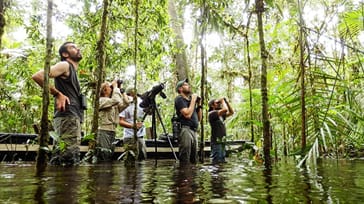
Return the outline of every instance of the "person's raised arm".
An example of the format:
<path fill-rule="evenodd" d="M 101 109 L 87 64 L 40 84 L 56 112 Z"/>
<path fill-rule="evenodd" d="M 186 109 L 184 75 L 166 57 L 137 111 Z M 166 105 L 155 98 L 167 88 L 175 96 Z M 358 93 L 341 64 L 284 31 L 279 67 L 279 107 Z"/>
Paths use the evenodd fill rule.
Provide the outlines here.
<path fill-rule="evenodd" d="M 65 77 L 69 76 L 69 66 L 68 62 L 64 61 L 58 63 L 50 68 L 49 77 L 52 78 L 61 77 Z M 68 97 L 64 95 L 58 90 L 53 86 L 50 86 L 50 92 L 57 100 L 56 105 L 57 103 L 57 110 L 62 111 L 66 110 L 65 109 L 65 103 L 69 104 L 70 102 Z M 32 75 L 32 79 L 41 87 L 43 88 L 44 84 L 44 70 L 41 70 Z"/>
<path fill-rule="evenodd" d="M 197 98 L 198 97 L 197 94 L 193 94 L 191 97 L 191 101 L 189 107 L 184 108 L 183 107 L 180 111 L 183 116 L 187 119 L 191 119 L 192 115 L 195 110 L 195 106 Z"/>
<path fill-rule="evenodd" d="M 222 116 L 227 114 L 228 110 L 228 108 L 224 100 L 224 98 L 222 98 L 218 100 L 219 105 L 220 103 L 221 109 L 217 109 L 219 110 L 217 112 L 218 116 Z"/>
<path fill-rule="evenodd" d="M 227 107 L 228 111 L 226 115 L 226 117 L 230 116 L 234 114 L 234 110 L 232 108 L 230 104 L 227 100 L 228 99 L 224 98 L 224 101 Z"/>

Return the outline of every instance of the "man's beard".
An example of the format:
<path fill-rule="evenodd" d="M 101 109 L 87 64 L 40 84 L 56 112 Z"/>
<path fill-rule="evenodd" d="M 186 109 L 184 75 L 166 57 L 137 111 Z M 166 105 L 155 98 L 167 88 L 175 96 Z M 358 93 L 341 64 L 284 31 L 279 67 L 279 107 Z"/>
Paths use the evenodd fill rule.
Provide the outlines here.
<path fill-rule="evenodd" d="M 70 57 L 73 61 L 78 62 L 82 59 L 82 55 L 78 55 L 80 56 L 74 56 Z"/>
<path fill-rule="evenodd" d="M 78 62 L 82 59 L 82 55 L 79 53 L 78 53 L 75 55 L 70 56 L 70 60 L 71 59 L 76 62 Z"/>
<path fill-rule="evenodd" d="M 183 93 L 186 95 L 190 95 L 191 93 L 192 92 L 188 89 L 189 90 L 185 89 L 184 88 Z"/>

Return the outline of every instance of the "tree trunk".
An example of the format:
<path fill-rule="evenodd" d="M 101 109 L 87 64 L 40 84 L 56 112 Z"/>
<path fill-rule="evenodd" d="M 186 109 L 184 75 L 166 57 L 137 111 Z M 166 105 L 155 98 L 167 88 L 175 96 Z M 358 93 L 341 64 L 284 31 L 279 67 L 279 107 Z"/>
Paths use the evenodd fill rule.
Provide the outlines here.
<path fill-rule="evenodd" d="M 176 67 L 177 79 L 180 80 L 187 78 L 188 78 L 188 69 L 186 55 L 185 49 L 185 45 L 183 40 L 182 29 L 181 29 L 183 22 L 179 22 L 184 20 L 183 19 L 178 17 L 176 10 L 175 1 L 173 0 L 169 0 L 168 5 L 168 10 L 171 20 L 170 20 L 172 28 L 174 32 L 176 37 L 175 38 L 176 43 L 177 53 L 175 53 Z"/>
<path fill-rule="evenodd" d="M 97 43 L 96 53 L 96 57 L 98 65 L 97 73 L 97 81 L 95 93 L 94 104 L 94 112 L 92 124 L 92 132 L 95 136 L 95 140 L 97 136 L 98 123 L 99 111 L 99 102 L 100 88 L 102 83 L 103 83 L 105 78 L 104 74 L 105 70 L 105 40 L 107 33 L 107 20 L 108 10 L 109 0 L 103 0 L 103 10 L 101 26 L 100 33 L 100 37 Z M 93 148 L 92 146 L 91 144 L 91 148 Z"/>
<path fill-rule="evenodd" d="M 135 67 L 134 82 L 134 89 L 137 90 L 136 87 L 137 89 L 138 70 L 137 68 L 138 62 L 138 47 L 139 47 L 138 43 L 138 39 L 139 21 L 139 0 L 135 0 L 135 14 L 134 41 L 134 59 L 133 59 Z M 134 121 L 133 121 L 135 125 L 137 122 L 137 100 L 134 100 L 134 117 L 133 116 Z M 135 126 L 134 131 L 134 140 L 136 143 L 136 147 L 138 150 L 137 134 L 137 130 Z M 154 135 L 152 135 L 156 138 L 158 136 Z"/>
<path fill-rule="evenodd" d="M 205 0 L 203 0 L 201 8 L 201 13 L 202 19 L 201 24 L 200 43 L 199 41 L 201 54 L 201 85 L 200 89 L 201 95 L 201 100 L 202 106 L 204 103 L 206 94 L 205 93 L 205 84 L 207 72 L 207 67 L 206 52 L 204 44 L 207 20 L 206 5 Z M 204 122 L 203 118 L 200 122 L 201 131 L 200 132 L 200 162 L 203 163 L 204 161 Z M 202 119 L 203 117 L 203 111 L 202 109 Z"/>
<path fill-rule="evenodd" d="M 303 155 L 306 147 L 306 115 L 305 96 L 305 75 L 304 56 L 304 47 L 303 32 L 303 28 L 304 24 L 303 19 L 300 0 L 298 0 L 298 7 L 300 22 L 299 42 L 300 52 L 300 66 L 301 74 L 300 72 L 301 78 L 301 145 L 302 153 Z"/>
<path fill-rule="evenodd" d="M 256 8 L 258 24 L 259 39 L 261 52 L 261 58 L 262 62 L 261 71 L 261 84 L 262 104 L 262 108 L 263 130 L 263 136 L 264 142 L 263 146 L 265 166 L 267 168 L 271 168 L 271 159 L 270 154 L 271 144 L 270 125 L 268 109 L 268 102 L 267 79 L 267 52 L 265 47 L 264 36 L 262 17 L 262 13 L 264 12 L 264 1 L 262 0 L 257 0 L 255 1 L 256 5 Z"/>
<path fill-rule="evenodd" d="M 4 1 L 6 0 L 0 0 L 0 49 L 2 46 L 2 37 L 4 33 L 4 29 L 6 24 L 5 15 L 5 5 Z"/>
<path fill-rule="evenodd" d="M 138 40 L 139 20 L 139 0 L 135 0 L 134 4 L 135 6 L 135 11 L 134 9 L 135 14 L 134 29 L 134 52 L 133 61 L 135 66 L 134 81 L 134 89 L 137 90 L 138 68 Z M 128 144 L 126 148 L 126 151 L 131 151 L 135 153 L 135 155 L 134 156 L 128 153 L 125 161 L 125 165 L 130 166 L 134 166 L 135 164 L 135 160 L 139 158 L 139 146 L 137 134 L 137 130 L 136 126 L 134 126 L 133 144 Z M 137 105 L 138 103 L 136 99 L 132 102 L 134 103 L 133 122 L 135 124 L 137 123 Z M 156 139 L 155 131 L 153 131 L 153 137 Z M 155 114 L 152 119 L 155 124 Z M 157 148 L 155 145 L 155 150 L 157 150 Z"/>
<path fill-rule="evenodd" d="M 283 128 L 282 132 L 283 138 L 283 155 L 286 156 L 288 155 L 287 142 L 286 126 L 286 124 L 283 124 Z"/>
<path fill-rule="evenodd" d="M 53 0 L 48 0 L 47 15 L 47 27 L 46 50 L 46 55 L 44 67 L 44 78 L 43 93 L 42 110 L 41 127 L 41 131 L 39 141 L 39 148 L 36 160 L 36 167 L 38 173 L 43 172 L 46 167 L 48 158 L 47 156 L 49 132 L 48 112 L 49 100 L 49 77 L 50 63 L 52 55 L 52 20 L 53 4 Z"/>
<path fill-rule="evenodd" d="M 249 112 L 250 126 L 251 138 L 251 142 L 254 142 L 254 131 L 253 114 L 253 105 L 252 86 L 252 76 L 251 63 L 250 52 L 250 48 L 249 50 L 250 45 L 249 41 L 248 36 L 250 21 L 252 15 L 250 14 L 248 18 L 247 27 L 245 36 L 246 42 L 246 48 L 248 68 L 248 80 L 249 98 Z"/>

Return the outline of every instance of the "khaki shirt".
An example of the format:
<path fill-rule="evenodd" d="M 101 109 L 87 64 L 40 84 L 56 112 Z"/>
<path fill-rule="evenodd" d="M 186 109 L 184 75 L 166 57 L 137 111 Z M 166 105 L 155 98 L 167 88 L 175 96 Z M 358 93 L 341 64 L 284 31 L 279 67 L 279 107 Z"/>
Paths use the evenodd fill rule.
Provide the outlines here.
<path fill-rule="evenodd" d="M 119 89 L 116 87 L 113 91 L 112 96 L 111 98 L 107 97 L 100 97 L 99 102 L 99 114 L 98 129 L 103 130 L 114 131 L 117 126 L 119 122 L 119 113 L 129 106 L 129 100 L 127 96 L 121 94 Z"/>

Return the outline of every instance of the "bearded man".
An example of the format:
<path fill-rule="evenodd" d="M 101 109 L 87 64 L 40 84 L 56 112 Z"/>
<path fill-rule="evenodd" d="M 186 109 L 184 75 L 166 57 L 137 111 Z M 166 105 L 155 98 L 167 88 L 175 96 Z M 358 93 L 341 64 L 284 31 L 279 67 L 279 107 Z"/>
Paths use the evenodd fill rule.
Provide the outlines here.
<path fill-rule="evenodd" d="M 197 163 L 197 149 L 198 145 L 197 132 L 198 124 L 202 117 L 202 109 L 200 97 L 196 94 L 192 94 L 190 85 L 188 83 L 188 79 L 180 80 L 176 85 L 176 90 L 179 95 L 175 99 L 175 108 L 178 119 L 181 125 L 181 129 L 179 132 L 178 140 L 179 144 L 179 159 L 181 163 Z"/>
<path fill-rule="evenodd" d="M 54 112 L 54 127 L 59 139 L 55 143 L 55 148 L 52 154 L 51 164 L 60 165 L 74 165 L 79 163 L 80 157 L 79 145 L 81 137 L 81 124 L 83 120 L 83 98 L 81 94 L 79 80 L 78 81 L 77 71 L 79 64 L 79 62 L 82 58 L 80 50 L 73 42 L 64 42 L 59 49 L 59 53 L 61 61 L 50 67 L 49 76 L 50 78 L 54 78 L 54 86 L 50 86 L 50 92 L 53 96 L 55 105 Z M 33 74 L 32 79 L 42 88 L 44 84 L 44 70 L 43 69 Z"/>

